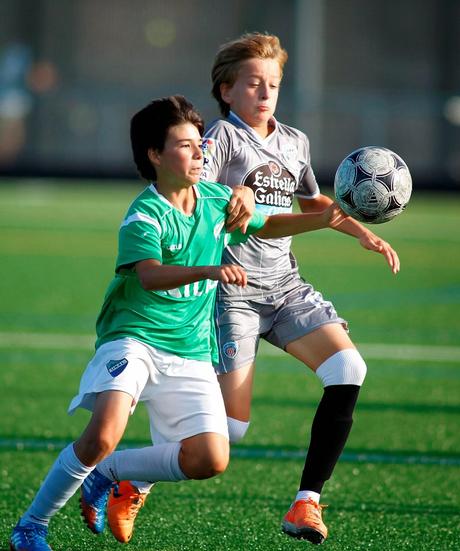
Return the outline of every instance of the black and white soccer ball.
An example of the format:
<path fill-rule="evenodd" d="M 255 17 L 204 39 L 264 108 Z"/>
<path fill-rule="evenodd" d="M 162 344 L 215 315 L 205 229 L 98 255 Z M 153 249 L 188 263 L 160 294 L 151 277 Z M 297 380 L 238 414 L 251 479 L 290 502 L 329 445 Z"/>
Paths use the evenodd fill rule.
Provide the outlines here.
<path fill-rule="evenodd" d="M 368 146 L 356 150 L 349 154 L 340 164 L 335 175 L 334 187 L 336 200 L 340 207 L 345 213 L 362 222 L 373 224 L 385 223 L 398 215 L 407 207 L 412 191 L 412 179 L 408 167 L 401 157 L 387 148 L 374 146 Z"/>

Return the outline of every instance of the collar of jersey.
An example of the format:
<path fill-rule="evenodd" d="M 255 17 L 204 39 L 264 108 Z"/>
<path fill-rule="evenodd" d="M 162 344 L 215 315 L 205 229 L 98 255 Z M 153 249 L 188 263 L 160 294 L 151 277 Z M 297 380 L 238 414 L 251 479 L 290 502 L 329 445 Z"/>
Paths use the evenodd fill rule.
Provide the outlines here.
<path fill-rule="evenodd" d="M 249 133 L 258 141 L 262 143 L 270 140 L 275 133 L 277 129 L 277 124 L 276 118 L 272 116 L 270 120 L 274 126 L 274 131 L 269 134 L 266 138 L 262 138 L 253 128 L 248 125 L 237 115 L 232 111 L 230 111 L 227 119 L 232 123 L 238 126 L 243 128 Z"/>
<path fill-rule="evenodd" d="M 152 192 L 159 197 L 158 198 L 172 208 L 172 209 L 177 210 L 172 203 L 158 191 L 153 181 L 149 186 L 148 186 L 151 192 Z M 200 192 L 198 187 L 197 185 L 193 185 L 194 193 L 195 191 L 195 196 L 197 200 L 201 198 Z"/>

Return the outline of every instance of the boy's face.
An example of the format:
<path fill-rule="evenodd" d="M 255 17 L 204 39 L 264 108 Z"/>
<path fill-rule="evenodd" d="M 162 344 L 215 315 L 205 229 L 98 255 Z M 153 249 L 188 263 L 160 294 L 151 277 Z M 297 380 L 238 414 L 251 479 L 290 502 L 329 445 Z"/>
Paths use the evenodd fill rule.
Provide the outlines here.
<path fill-rule="evenodd" d="M 254 128 L 266 128 L 269 120 L 275 112 L 281 78 L 281 71 L 278 61 L 271 59 L 251 58 L 241 63 L 237 78 L 233 85 L 223 84 L 221 88 L 221 94 L 224 101 L 229 104 L 230 108 L 234 112 L 250 126 Z"/>
<path fill-rule="evenodd" d="M 158 182 L 171 184 L 177 187 L 184 187 L 195 184 L 199 181 L 203 166 L 202 138 L 196 126 L 190 123 L 186 123 L 179 125 L 170 127 L 165 142 L 164 149 L 160 152 L 149 152 L 150 160 L 154 163 L 157 172 Z"/>

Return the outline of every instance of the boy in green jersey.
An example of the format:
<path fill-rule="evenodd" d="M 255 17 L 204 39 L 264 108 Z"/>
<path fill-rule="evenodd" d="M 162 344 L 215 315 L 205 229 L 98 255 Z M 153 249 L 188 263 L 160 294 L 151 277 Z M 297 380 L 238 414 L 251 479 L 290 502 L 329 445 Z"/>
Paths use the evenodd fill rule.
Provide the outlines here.
<path fill-rule="evenodd" d="M 10 541 L 11 549 L 34 551 L 50 550 L 46 539 L 49 520 L 81 486 L 81 509 L 89 528 L 97 534 L 104 529 L 107 496 L 117 480 L 131 480 L 139 490 L 143 482 L 174 481 L 209 478 L 225 471 L 229 458 L 228 428 L 224 404 L 212 363 L 216 360 L 213 313 L 217 281 L 244 287 L 248 279 L 241 265 L 221 265 L 221 255 L 226 244 L 244 242 L 251 233 L 266 239 L 337 225 L 345 216 L 335 205 L 323 212 L 311 215 L 278 215 L 267 218 L 255 212 L 247 221 L 240 203 L 231 225 L 244 227 L 227 234 L 226 225 L 233 190 L 219 184 L 198 181 L 204 164 L 201 144 L 203 121 L 190 103 L 179 95 L 151 102 L 131 120 L 131 140 L 135 162 L 142 177 L 152 182 L 131 204 L 120 229 L 116 274 L 108 289 L 97 323 L 96 352 L 82 376 L 79 393 L 70 403 L 69 413 L 81 406 L 92 411 L 91 419 L 80 437 L 61 452 L 32 503 L 15 528 Z M 129 416 L 139 401 L 144 401 L 148 409 L 154 446 L 113 452 L 124 432 Z M 119 541 L 127 541 L 122 525 L 111 529 Z M 140 508 L 144 498 L 141 492 L 136 503 Z"/>

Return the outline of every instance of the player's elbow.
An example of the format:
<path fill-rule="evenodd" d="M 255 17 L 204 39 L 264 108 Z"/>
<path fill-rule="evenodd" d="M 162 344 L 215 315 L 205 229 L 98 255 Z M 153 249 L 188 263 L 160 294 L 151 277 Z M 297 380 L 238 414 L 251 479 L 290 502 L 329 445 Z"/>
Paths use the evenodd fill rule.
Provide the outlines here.
<path fill-rule="evenodd" d="M 146 291 L 154 290 L 154 288 L 150 279 L 150 278 L 140 275 L 139 276 L 139 281 L 142 288 Z"/>
<path fill-rule="evenodd" d="M 162 290 L 169 287 L 163 287 L 159 277 L 155 274 L 150 273 L 147 271 L 138 272 L 138 278 L 141 286 L 143 290 L 148 291 Z"/>
<path fill-rule="evenodd" d="M 157 290 L 161 287 L 158 285 L 161 273 L 161 263 L 154 259 L 148 259 L 143 261 L 137 262 L 135 265 L 136 272 L 141 286 L 145 291 Z"/>

